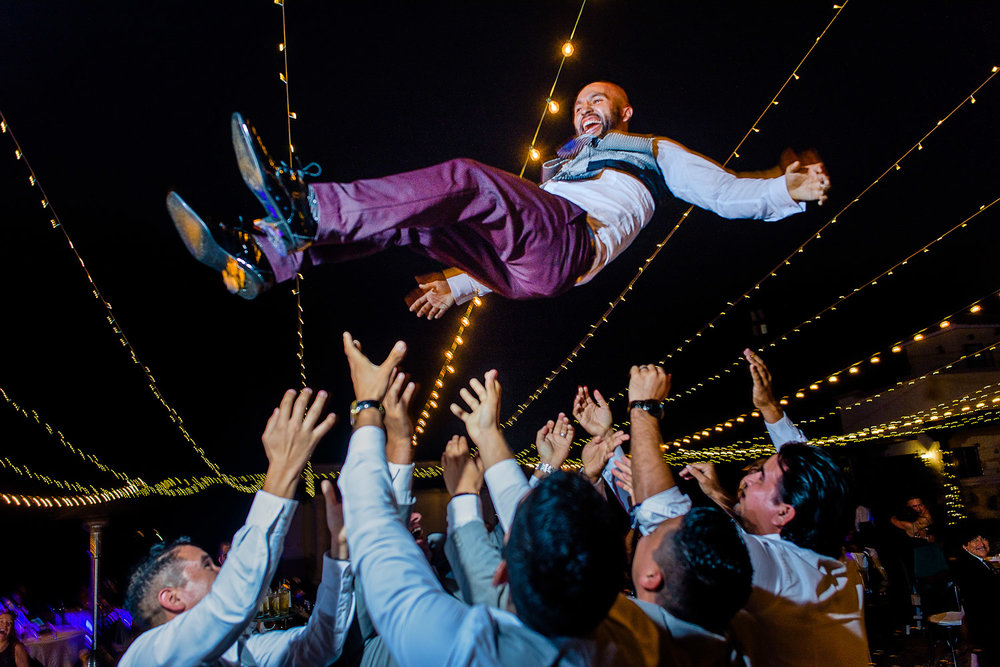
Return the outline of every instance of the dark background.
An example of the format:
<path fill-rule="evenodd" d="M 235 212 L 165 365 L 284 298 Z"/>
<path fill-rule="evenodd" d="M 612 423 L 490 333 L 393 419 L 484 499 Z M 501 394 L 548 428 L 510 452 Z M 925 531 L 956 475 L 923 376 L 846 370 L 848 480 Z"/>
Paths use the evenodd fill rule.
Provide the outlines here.
<path fill-rule="evenodd" d="M 9 134 L 0 135 L 3 295 L 0 385 L 9 398 L 109 465 L 150 482 L 210 472 L 178 431 L 114 332 L 63 232 L 67 233 L 139 358 L 199 445 L 228 473 L 263 472 L 259 432 L 283 391 L 300 383 L 295 297 L 285 285 L 250 303 L 227 294 L 218 278 L 189 258 L 165 211 L 164 196 L 174 188 L 206 216 L 261 215 L 238 175 L 229 141 L 229 114 L 242 110 L 279 156 L 287 142 L 280 7 L 269 0 L 234 2 L 0 2 L 0 108 L 63 226 L 55 230 Z M 663 359 L 889 170 L 888 174 L 786 267 L 668 363 L 677 393 L 732 365 L 745 346 L 764 346 L 997 198 L 1000 84 L 990 82 L 894 170 L 893 164 L 1000 66 L 996 2 L 853 2 L 847 6 L 729 166 L 741 170 L 769 168 L 785 147 L 818 149 L 835 184 L 828 205 L 778 223 L 726 221 L 699 210 L 691 215 L 576 360 L 506 432 L 516 452 L 531 443 L 536 427 L 569 406 L 577 383 L 602 388 L 609 397 L 625 388 L 629 365 Z M 461 155 L 518 172 L 580 6 L 575 2 L 289 2 L 286 9 L 293 142 L 302 159 L 321 163 L 325 180 L 350 180 L 412 169 Z M 636 113 L 631 130 L 668 136 L 720 162 L 727 158 L 834 15 L 832 2 L 618 2 L 590 0 L 579 24 L 576 55 L 567 61 L 554 96 L 564 110 L 545 121 L 537 145 L 549 152 L 571 135 L 568 111 L 577 88 L 594 79 L 612 79 L 627 88 Z M 789 392 L 873 354 L 1000 288 L 996 267 L 997 207 L 766 355 L 780 392 Z M 349 329 L 380 360 L 398 337 L 411 346 L 405 367 L 421 385 L 416 402 L 423 404 L 463 308 L 436 322 L 416 321 L 402 302 L 416 274 L 441 267 L 400 251 L 311 271 L 303 284 L 305 360 L 310 386 L 328 389 L 343 424 L 319 446 L 317 464 L 338 464 L 345 455 L 350 388 L 339 335 Z M 488 297 L 468 330 L 441 406 L 467 378 L 497 367 L 503 386 L 505 419 L 560 365 L 678 220 L 686 205 L 671 201 L 628 252 L 590 284 L 558 298 L 528 303 Z M 191 497 L 120 500 L 87 512 L 0 506 L 6 535 L 0 591 L 18 581 L 69 580 L 86 572 L 84 519 L 109 516 L 107 565 L 121 571 L 146 547 L 153 527 L 168 535 L 187 533 L 210 546 L 239 527 L 250 498 L 221 487 Z M 111 487 L 117 481 L 76 457 L 8 402 L 0 407 L 0 455 L 39 474 Z M 664 428 L 668 440 L 749 410 L 749 380 L 741 369 L 672 407 Z M 460 424 L 443 408 L 432 419 L 416 458 L 433 461 Z M 889 384 L 907 370 L 902 358 L 841 386 L 856 391 Z M 0 491 L 55 496 L 59 491 L 0 468 Z M 834 397 L 825 389 L 792 410 L 796 419 L 830 411 Z M 750 311 L 763 313 L 770 334 L 754 336 Z M 726 434 L 730 441 L 759 434 L 755 423 Z"/>

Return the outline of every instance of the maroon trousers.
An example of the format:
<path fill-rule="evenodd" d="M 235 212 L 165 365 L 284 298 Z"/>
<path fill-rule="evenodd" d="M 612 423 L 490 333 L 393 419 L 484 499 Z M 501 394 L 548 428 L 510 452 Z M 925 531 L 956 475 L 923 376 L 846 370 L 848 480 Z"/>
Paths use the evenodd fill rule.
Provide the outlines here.
<path fill-rule="evenodd" d="M 568 290 L 592 265 L 594 253 L 585 211 L 567 200 L 548 193 L 527 180 L 471 160 L 457 159 L 427 168 L 381 178 L 344 183 L 315 183 L 310 185 L 318 207 L 318 235 L 312 246 L 282 258 L 268 243 L 261 244 L 278 281 L 290 279 L 303 267 L 363 257 L 394 246 L 402 246 L 464 271 L 503 296 L 517 300 L 552 296 Z"/>

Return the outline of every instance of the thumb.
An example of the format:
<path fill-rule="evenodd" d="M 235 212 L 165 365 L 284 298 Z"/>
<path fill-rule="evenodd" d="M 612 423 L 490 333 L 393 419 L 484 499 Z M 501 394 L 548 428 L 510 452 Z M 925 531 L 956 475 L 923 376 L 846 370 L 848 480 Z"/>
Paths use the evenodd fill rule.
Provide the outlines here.
<path fill-rule="evenodd" d="M 785 171 L 786 174 L 794 173 L 799 169 L 801 165 L 800 161 L 797 160 L 790 164 L 789 164 Z"/>

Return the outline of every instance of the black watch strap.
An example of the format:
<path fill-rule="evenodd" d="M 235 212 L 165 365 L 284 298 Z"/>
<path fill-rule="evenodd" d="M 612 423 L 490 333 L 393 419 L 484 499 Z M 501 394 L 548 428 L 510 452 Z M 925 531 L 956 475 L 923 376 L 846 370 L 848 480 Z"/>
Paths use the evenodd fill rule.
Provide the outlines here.
<path fill-rule="evenodd" d="M 374 408 L 378 409 L 379 413 L 384 416 L 384 409 L 380 401 L 372 399 L 366 400 L 356 400 L 351 403 L 350 408 L 350 421 L 352 428 L 355 424 L 356 416 L 365 409 Z"/>
<path fill-rule="evenodd" d="M 639 400 L 631 401 L 628 406 L 630 411 L 635 408 L 642 409 L 657 419 L 663 419 L 665 408 L 665 403 L 666 402 L 654 399 L 647 399 L 645 400 Z"/>

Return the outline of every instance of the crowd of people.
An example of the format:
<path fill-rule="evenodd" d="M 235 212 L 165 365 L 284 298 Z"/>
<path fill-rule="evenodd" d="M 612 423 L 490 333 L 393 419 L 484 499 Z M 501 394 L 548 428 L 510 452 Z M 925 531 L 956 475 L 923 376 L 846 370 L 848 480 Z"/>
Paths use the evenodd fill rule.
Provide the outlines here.
<path fill-rule="evenodd" d="M 843 471 L 820 449 L 809 445 L 775 399 L 768 370 L 759 357 L 747 350 L 754 398 L 777 452 L 749 469 L 735 490 L 724 489 L 712 464 L 688 464 L 678 475 L 695 480 L 703 495 L 693 499 L 679 489 L 673 470 L 663 461 L 659 423 L 671 378 L 658 364 L 629 369 L 628 432 L 614 431 L 611 408 L 599 391 L 580 388 L 569 411 L 543 425 L 537 435 L 539 462 L 529 478 L 517 463 L 499 425 L 501 386 L 496 370 L 471 380 L 451 409 L 466 428 L 448 442 L 441 462 L 450 498 L 444 563 L 420 546 L 411 529 L 413 426 L 407 412 L 415 387 L 400 369 L 407 347 L 400 341 L 380 365 L 368 360 L 350 334 L 343 335 L 356 400 L 350 411 L 353 432 L 336 491 L 329 482 L 322 483 L 330 542 L 315 608 L 305 627 L 251 634 L 260 598 L 273 576 L 294 506 L 295 479 L 335 417 L 323 414 L 326 392 L 289 391 L 269 419 L 262 440 L 271 466 L 221 569 L 205 551 L 185 542 L 163 544 L 135 569 L 128 597 L 143 631 L 123 656 L 121 665 L 198 665 L 202 664 L 315 665 L 333 663 L 375 665 L 509 664 L 570 665 L 868 665 L 870 659 L 864 621 L 864 585 L 855 563 L 844 556 L 855 508 Z M 587 433 L 580 471 L 562 471 L 577 427 Z M 496 521 L 484 513 L 484 506 L 495 507 Z"/>

